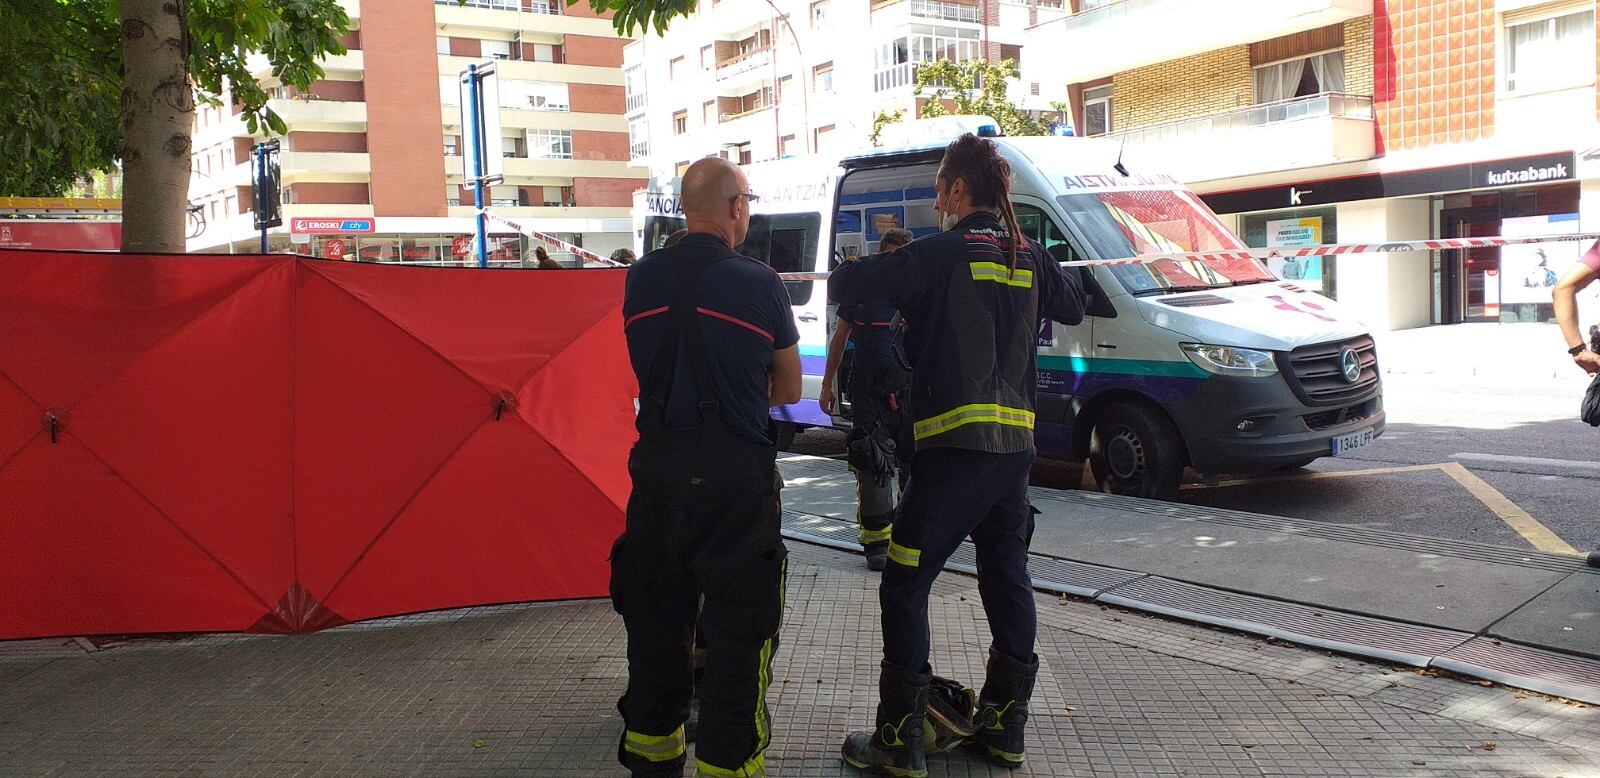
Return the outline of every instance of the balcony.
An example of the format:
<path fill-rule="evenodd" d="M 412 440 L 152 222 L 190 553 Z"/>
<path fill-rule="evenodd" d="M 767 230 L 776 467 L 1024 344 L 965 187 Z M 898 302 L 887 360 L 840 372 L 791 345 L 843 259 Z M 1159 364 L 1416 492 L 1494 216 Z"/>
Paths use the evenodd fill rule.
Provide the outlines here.
<path fill-rule="evenodd" d="M 647 104 L 645 93 L 641 92 L 626 95 L 626 114 L 631 116 L 640 113 L 644 112 Z"/>
<path fill-rule="evenodd" d="M 915 86 L 916 80 L 917 63 L 902 63 L 874 72 L 874 92 L 881 93 L 911 88 Z"/>
<path fill-rule="evenodd" d="M 982 19 L 976 6 L 942 0 L 910 0 L 910 12 L 913 17 L 956 22 L 979 23 Z"/>
<path fill-rule="evenodd" d="M 1375 155 L 1372 101 L 1371 97 L 1336 93 L 1322 94 L 1254 106 L 1215 115 L 1117 133 L 1127 144 L 1126 161 L 1130 168 L 1166 171 L 1189 183 L 1242 177 L 1275 171 L 1323 166 L 1370 159 Z"/>
<path fill-rule="evenodd" d="M 735 112 L 721 113 L 719 116 L 719 125 L 733 122 L 754 116 L 762 112 L 772 109 L 776 103 L 768 102 L 755 105 L 747 110 Z"/>
<path fill-rule="evenodd" d="M 1119 0 L 1108 4 L 1029 28 L 1024 35 L 1024 77 L 1032 81 L 1081 82 L 1227 47 L 1271 39 L 1371 15 L 1374 9 L 1372 0 Z"/>
<path fill-rule="evenodd" d="M 349 183 L 365 182 L 370 180 L 371 163 L 369 154 L 362 152 L 315 152 L 285 151 L 279 156 L 283 184 L 287 186 L 298 182 Z"/>
<path fill-rule="evenodd" d="M 435 5 L 460 6 L 493 10 L 521 11 L 553 15 L 561 15 L 564 10 L 559 0 L 435 0 Z"/>
<path fill-rule="evenodd" d="M 876 72 L 874 76 L 874 91 L 880 93 L 904 89 L 909 93 L 915 89 L 918 71 L 922 63 L 902 63 Z M 1014 91 L 1007 92 L 1013 102 L 1022 102 L 1028 91 L 1026 83 L 1019 79 L 1007 81 Z M 943 82 L 935 80 L 928 85 L 931 90 L 943 87 Z M 975 88 L 982 88 L 982 78 L 975 81 Z M 1019 83 L 1023 88 L 1017 90 Z"/>
<path fill-rule="evenodd" d="M 718 63 L 716 72 L 719 88 L 725 88 L 732 85 L 746 83 L 752 80 L 761 80 L 771 75 L 767 71 L 772 63 L 772 50 L 770 46 L 764 46 Z"/>
<path fill-rule="evenodd" d="M 275 98 L 268 101 L 267 106 L 281 117 L 292 131 L 324 131 L 341 132 L 362 131 L 366 128 L 367 116 L 367 107 L 365 102 L 325 100 L 285 99 Z"/>

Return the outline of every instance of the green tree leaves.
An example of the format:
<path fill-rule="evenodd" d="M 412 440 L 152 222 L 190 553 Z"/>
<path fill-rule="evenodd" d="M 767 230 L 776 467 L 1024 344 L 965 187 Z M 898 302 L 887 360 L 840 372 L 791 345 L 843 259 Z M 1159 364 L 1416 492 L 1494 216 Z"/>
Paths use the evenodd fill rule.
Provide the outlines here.
<path fill-rule="evenodd" d="M 0 195 L 60 195 L 87 174 L 115 167 L 122 146 L 122 52 L 120 47 L 119 0 L 0 0 L 0 17 L 6 20 L 0 35 L 0 102 L 8 113 L 0 128 Z M 348 31 L 348 16 L 335 0 L 185 0 L 189 31 L 188 72 L 200 100 L 215 106 L 225 87 L 230 88 L 252 133 L 284 133 L 285 123 L 267 108 L 268 93 L 251 72 L 264 63 L 279 83 L 305 90 L 325 74 L 317 60 L 346 52 L 338 39 Z"/>
<path fill-rule="evenodd" d="M 1055 118 L 1048 115 L 1036 115 L 1020 108 L 1009 99 L 1006 80 L 1019 78 L 1020 73 L 1015 60 L 1005 60 L 995 65 L 982 60 L 954 61 L 942 59 L 920 65 L 917 70 L 916 97 L 926 100 L 921 109 L 921 117 L 934 117 L 953 113 L 944 103 L 952 103 L 955 114 L 991 116 L 998 122 L 1003 133 L 1009 136 L 1049 135 Z M 1064 113 L 1065 105 L 1053 104 L 1059 113 Z"/>

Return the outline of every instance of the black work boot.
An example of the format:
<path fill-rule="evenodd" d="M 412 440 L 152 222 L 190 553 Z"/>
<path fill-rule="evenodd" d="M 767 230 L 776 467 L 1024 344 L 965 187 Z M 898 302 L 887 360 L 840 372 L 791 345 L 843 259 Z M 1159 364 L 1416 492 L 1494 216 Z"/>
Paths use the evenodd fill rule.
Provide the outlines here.
<path fill-rule="evenodd" d="M 874 732 L 853 732 L 847 736 L 842 749 L 845 762 L 871 775 L 890 776 L 896 778 L 923 778 L 928 775 L 924 747 L 924 726 L 928 700 L 930 673 L 911 671 L 884 661 L 879 683 L 880 699 Z"/>
<path fill-rule="evenodd" d="M 1024 762 L 1024 736 L 1030 698 L 1034 688 L 1039 665 L 1036 655 L 1030 663 L 1023 663 L 991 647 L 986 680 L 979 697 L 974 744 L 981 748 L 992 763 L 1007 768 L 1021 767 Z"/>
<path fill-rule="evenodd" d="M 886 568 L 887 563 L 889 543 L 886 541 L 867 544 L 863 547 L 869 571 L 880 572 Z"/>
<path fill-rule="evenodd" d="M 857 540 L 862 544 L 869 570 L 881 572 L 886 567 L 890 542 L 892 536 L 894 513 L 891 504 L 889 512 L 872 515 L 862 515 L 859 520 L 860 527 Z"/>

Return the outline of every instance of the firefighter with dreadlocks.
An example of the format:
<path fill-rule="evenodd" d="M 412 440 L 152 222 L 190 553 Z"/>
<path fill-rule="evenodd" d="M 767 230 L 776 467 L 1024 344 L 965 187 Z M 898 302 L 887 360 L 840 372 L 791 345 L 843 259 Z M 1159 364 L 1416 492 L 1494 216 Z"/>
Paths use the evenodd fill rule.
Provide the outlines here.
<path fill-rule="evenodd" d="M 825 413 L 834 414 L 836 378 L 847 344 L 855 345 L 847 389 L 851 412 L 851 428 L 847 441 L 849 466 L 857 481 L 859 538 L 865 552 L 868 568 L 878 572 L 885 568 L 896 500 L 893 482 L 903 488 L 912 447 L 909 419 L 904 410 L 909 373 L 892 350 L 890 326 L 897 312 L 882 299 L 861 304 L 839 306 L 836 327 L 828 348 L 819 405 Z M 912 242 L 913 237 L 907 229 L 886 229 L 879 241 L 880 252 L 888 254 Z"/>
<path fill-rule="evenodd" d="M 910 481 L 894 525 L 880 592 L 884 649 L 875 728 L 847 736 L 842 751 L 848 764 L 877 774 L 926 776 L 924 733 L 931 679 L 928 602 L 931 585 L 959 544 L 970 536 L 976 548 L 980 592 L 993 638 L 974 722 L 978 728 L 971 742 L 996 764 L 1013 768 L 1023 764 L 1024 728 L 1038 667 L 1034 597 L 1026 564 L 1033 523 L 1027 488 L 1033 456 L 1036 334 L 1044 317 L 1070 325 L 1082 321 L 1085 299 L 1080 279 L 1021 233 L 1010 198 L 1011 167 L 992 142 L 967 133 L 947 147 L 936 177 L 936 207 L 945 231 L 890 254 L 841 265 L 829 278 L 830 297 L 845 304 L 884 298 L 905 316 L 912 363 L 911 398 L 915 442 Z"/>

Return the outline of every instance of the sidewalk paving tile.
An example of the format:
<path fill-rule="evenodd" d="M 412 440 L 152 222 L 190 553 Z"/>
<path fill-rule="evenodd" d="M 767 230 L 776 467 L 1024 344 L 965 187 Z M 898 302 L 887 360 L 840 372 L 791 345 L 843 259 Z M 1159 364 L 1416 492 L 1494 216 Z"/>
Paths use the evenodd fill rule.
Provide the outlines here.
<path fill-rule="evenodd" d="M 220 641 L 140 639 L 95 652 L 62 652 L 18 678 L 0 678 L 0 774 L 122 775 L 187 774 L 617 776 L 614 753 L 620 723 L 613 708 L 625 674 L 622 625 L 603 601 L 541 606 L 512 606 L 356 625 L 313 635 Z M 1029 735 L 1029 766 L 1015 773 L 988 767 L 962 754 L 935 757 L 931 773 L 940 776 L 1399 776 L 1542 775 L 1575 777 L 1600 773 L 1600 710 L 1516 697 L 1515 691 L 1396 671 L 1388 666 L 1041 594 L 1040 678 Z M 773 776 L 854 776 L 836 756 L 844 732 L 870 723 L 879 650 L 875 576 L 864 571 L 859 557 L 793 543 L 788 612 L 771 695 L 776 725 L 770 763 Z M 938 671 L 977 684 L 989 635 L 973 579 L 946 573 L 937 584 L 931 607 Z M 0 645 L 0 668 L 14 661 Z"/>

